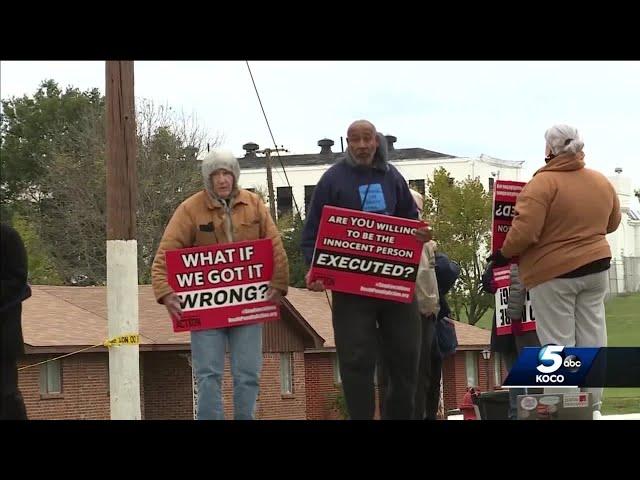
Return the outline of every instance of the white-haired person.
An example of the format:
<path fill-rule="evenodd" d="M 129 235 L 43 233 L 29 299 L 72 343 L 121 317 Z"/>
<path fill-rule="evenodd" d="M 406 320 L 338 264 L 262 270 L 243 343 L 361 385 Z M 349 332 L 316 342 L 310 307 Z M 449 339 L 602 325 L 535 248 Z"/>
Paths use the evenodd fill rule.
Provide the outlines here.
<path fill-rule="evenodd" d="M 437 316 L 440 310 L 438 286 L 435 269 L 435 256 L 436 244 L 434 240 L 424 243 L 416 280 L 415 296 L 418 303 L 422 324 L 421 342 L 418 372 L 418 380 L 415 399 L 414 414 L 414 419 L 423 421 L 427 416 L 427 407 L 429 400 L 432 396 L 431 391 L 435 386 L 439 387 L 439 375 L 436 381 L 431 364 L 438 362 L 432 358 L 439 354 L 435 340 L 436 324 Z M 423 217 L 424 198 L 419 192 L 410 189 L 418 210 L 419 218 Z"/>
<path fill-rule="evenodd" d="M 282 296 L 286 295 L 289 281 L 288 261 L 279 232 L 262 200 L 255 194 L 239 187 L 240 168 L 237 160 L 230 151 L 215 150 L 205 157 L 202 163 L 203 189 L 188 198 L 177 207 L 164 232 L 152 266 L 152 281 L 154 293 L 158 302 L 164 304 L 172 318 L 182 313 L 179 299 L 168 284 L 165 257 L 165 251 L 196 246 L 212 245 L 268 238 L 272 240 L 274 265 L 274 271 L 267 294 L 267 299 L 279 304 Z M 226 347 L 228 342 L 233 386 L 234 420 L 249 420 L 254 418 L 262 364 L 262 323 L 195 331 L 191 331 L 191 348 L 193 367 L 198 389 L 196 419 L 224 420 L 222 385 Z"/>
<path fill-rule="evenodd" d="M 539 169 L 518 196 L 515 208 L 516 215 L 501 249 L 490 257 L 498 265 L 505 265 L 509 258 L 518 256 L 522 282 L 529 291 L 536 320 L 538 337 L 542 345 L 553 344 L 569 347 L 601 347 L 607 344 L 604 300 L 608 285 L 608 270 L 610 266 L 611 251 L 605 235 L 616 230 L 621 220 L 620 204 L 615 189 L 605 176 L 598 172 L 585 167 L 583 142 L 577 129 L 561 123 L 550 128 L 545 133 L 545 166 Z M 590 389 L 594 410 L 601 410 L 602 388 Z"/>

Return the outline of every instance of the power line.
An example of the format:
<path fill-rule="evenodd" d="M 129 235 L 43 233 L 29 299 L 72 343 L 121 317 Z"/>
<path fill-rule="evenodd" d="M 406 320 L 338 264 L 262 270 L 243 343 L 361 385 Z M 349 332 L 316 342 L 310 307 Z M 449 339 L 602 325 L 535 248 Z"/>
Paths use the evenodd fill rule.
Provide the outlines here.
<path fill-rule="evenodd" d="M 284 174 L 287 184 L 292 191 L 291 196 L 296 210 L 299 216 L 301 217 L 300 211 L 295 198 L 292 187 L 289 181 L 284 164 L 279 154 L 278 148 L 264 108 L 261 99 L 251 70 L 248 61 L 245 61 L 256 93 L 260 106 L 268 128 L 270 135 L 274 145 L 276 153 Z"/>
<path fill-rule="evenodd" d="M 282 160 L 279 154 L 278 148 L 275 139 L 268 121 L 266 113 L 262 103 L 260 97 L 256 84 L 249 65 L 249 61 L 245 61 L 258 99 L 259 103 L 272 139 L 275 149 L 277 155 L 283 170 L 287 184 L 291 188 L 292 192 L 291 194 L 293 202 L 299 217 L 301 218 L 301 214 L 293 193 L 293 190 L 287 176 L 286 170 Z M 328 292 L 325 290 L 326 297 L 330 310 L 333 312 L 332 304 L 329 298 Z"/>

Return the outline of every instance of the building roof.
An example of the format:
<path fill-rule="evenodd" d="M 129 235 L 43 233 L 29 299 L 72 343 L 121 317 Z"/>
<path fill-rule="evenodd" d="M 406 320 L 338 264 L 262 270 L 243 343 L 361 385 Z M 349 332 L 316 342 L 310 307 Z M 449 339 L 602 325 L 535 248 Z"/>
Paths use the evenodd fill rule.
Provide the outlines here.
<path fill-rule="evenodd" d="M 79 287 L 35 285 L 32 289 L 32 297 L 23 303 L 22 321 L 24 341 L 28 352 L 38 350 L 65 351 L 73 348 L 100 344 L 108 338 L 108 323 L 106 297 L 107 289 L 103 286 Z M 302 330 L 313 337 L 313 350 L 336 349 L 331 318 L 331 310 L 327 297 L 331 300 L 331 292 L 314 292 L 304 289 L 290 287 L 284 305 L 298 322 Z M 188 332 L 175 333 L 164 306 L 156 302 L 151 286 L 141 285 L 138 293 L 140 346 L 141 350 L 189 350 L 190 338 Z M 490 343 L 490 332 L 486 330 L 460 322 L 455 323 L 460 350 L 485 348 Z"/>
<path fill-rule="evenodd" d="M 32 287 L 32 297 L 24 302 L 22 320 L 24 342 L 27 347 L 63 347 L 96 345 L 108 339 L 108 324 L 106 294 L 107 290 L 105 286 L 82 287 L 36 285 Z M 190 344 L 190 337 L 188 333 L 174 333 L 171 322 L 164 306 L 157 303 L 150 286 L 139 286 L 139 328 L 141 349 L 146 350 L 156 347 L 180 347 L 188 349 Z"/>
<path fill-rule="evenodd" d="M 285 167 L 296 166 L 332 165 L 345 154 L 340 152 L 334 152 L 323 154 L 319 153 L 313 154 L 283 155 L 279 156 L 272 154 L 271 159 L 273 167 L 279 167 L 281 160 Z M 441 158 L 455 158 L 454 156 L 420 148 L 406 148 L 404 149 L 395 149 L 389 152 L 389 161 Z M 241 169 L 260 169 L 265 168 L 265 163 L 264 156 L 258 157 L 254 155 L 242 157 L 238 159 Z"/>
<path fill-rule="evenodd" d="M 24 341 L 27 352 L 42 351 L 64 351 L 79 347 L 97 345 L 107 340 L 108 331 L 107 290 L 106 286 L 79 287 L 63 286 L 33 285 L 32 296 L 23 303 L 22 325 Z M 190 336 L 188 332 L 175 333 L 165 307 L 157 303 L 150 285 L 140 285 L 138 291 L 140 350 L 190 350 Z M 323 339 L 305 322 L 294 316 L 299 330 L 309 337 L 309 345 L 321 346 Z"/>
<path fill-rule="evenodd" d="M 463 322 L 455 321 L 456 333 L 460 350 L 469 350 L 482 349 L 490 345 L 491 331 Z"/>
<path fill-rule="evenodd" d="M 290 287 L 289 292 L 286 298 L 291 305 L 312 327 L 319 335 L 325 339 L 324 349 L 335 349 L 335 343 L 331 317 L 331 309 L 327 299 L 327 295 L 323 292 L 314 292 L 304 289 Z M 490 344 L 490 331 L 465 323 L 456 321 L 455 326 L 460 350 L 471 350 L 482 349 L 486 347 Z M 331 299 L 331 292 L 328 292 L 329 299 Z"/>
<path fill-rule="evenodd" d="M 335 348 L 335 343 L 331 315 L 331 309 L 328 302 L 331 301 L 331 292 L 315 292 L 305 289 L 290 287 L 286 298 L 288 302 L 298 314 L 304 318 L 311 326 L 325 341 L 323 348 Z"/>
<path fill-rule="evenodd" d="M 524 163 L 524 161 L 519 161 L 499 159 L 498 158 L 483 154 L 481 154 L 479 158 L 480 161 L 487 164 L 500 167 L 509 167 L 516 168 L 521 167 Z"/>

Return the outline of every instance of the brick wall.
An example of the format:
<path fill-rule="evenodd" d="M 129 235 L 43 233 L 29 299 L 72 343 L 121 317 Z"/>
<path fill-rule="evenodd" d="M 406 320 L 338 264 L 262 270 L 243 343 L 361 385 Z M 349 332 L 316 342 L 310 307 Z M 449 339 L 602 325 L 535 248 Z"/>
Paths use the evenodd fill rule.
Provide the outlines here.
<path fill-rule="evenodd" d="M 153 420 L 164 419 L 193 419 L 193 408 L 191 374 L 191 368 L 186 357 L 189 352 L 182 353 L 174 352 L 143 352 L 141 355 L 144 374 L 144 395 L 145 419 Z"/>
<path fill-rule="evenodd" d="M 146 419 L 193 419 L 193 409 L 191 369 L 185 355 L 172 352 L 145 353 L 144 364 L 145 368 Z M 256 419 L 304 419 L 306 406 L 304 361 L 302 352 L 293 352 L 293 394 L 282 396 L 280 381 L 280 353 L 264 353 L 259 395 L 256 410 Z M 223 398 L 225 419 L 233 419 L 233 384 L 230 368 L 230 356 L 226 354 L 223 382 Z"/>
<path fill-rule="evenodd" d="M 273 352 L 264 354 L 260 393 L 257 404 L 256 418 L 265 420 L 286 419 L 293 419 L 304 420 L 306 416 L 306 390 L 304 352 L 293 352 L 293 394 L 282 396 L 281 390 L 280 369 L 280 353 Z M 227 408 L 231 405 L 230 399 L 225 406 L 225 417 L 231 418 L 233 411 Z M 226 382 L 231 383 L 230 374 Z"/>
<path fill-rule="evenodd" d="M 448 357 L 445 361 L 443 366 L 444 382 L 444 395 L 445 411 L 458 408 L 462 401 L 463 397 L 466 392 L 467 382 L 465 359 L 466 351 L 458 351 L 454 356 Z M 494 376 L 495 376 L 494 370 L 495 354 L 488 361 L 483 359 L 480 351 L 473 351 L 477 361 L 478 381 L 479 390 L 483 392 L 497 387 Z M 503 379 L 506 378 L 506 371 L 501 364 Z"/>
<path fill-rule="evenodd" d="M 335 418 L 335 413 L 331 411 L 330 404 L 334 401 L 340 388 L 334 382 L 333 359 L 334 353 L 312 353 L 306 354 L 305 368 L 307 392 L 306 391 L 307 414 L 307 418 L 313 420 L 321 420 Z"/>
<path fill-rule="evenodd" d="M 24 397 L 28 418 L 33 419 L 110 419 L 109 381 L 108 374 L 108 353 L 89 353 L 76 355 L 59 360 L 62 364 L 62 394 L 44 398 L 40 395 L 40 366 L 29 368 L 19 372 L 19 386 Z M 29 355 L 19 363 L 19 367 L 36 363 L 58 355 Z"/>
<path fill-rule="evenodd" d="M 305 366 L 307 390 L 307 419 L 314 420 L 335 420 L 340 419 L 339 413 L 332 405 L 340 389 L 339 385 L 335 384 L 334 361 L 335 353 L 331 352 L 325 353 L 312 353 L 306 354 L 306 362 Z M 375 399 L 376 405 L 374 415 L 374 419 L 379 419 L 379 392 L 376 386 L 375 391 Z"/>
<path fill-rule="evenodd" d="M 108 353 L 89 353 L 75 355 L 62 360 L 62 394 L 53 398 L 41 398 L 39 391 L 40 366 L 19 372 L 19 384 L 24 396 L 29 418 L 38 419 L 110 419 Z M 143 419 L 193 419 L 193 405 L 191 381 L 191 368 L 183 353 L 173 352 L 141 352 L 141 407 Z M 260 393 L 257 406 L 256 417 L 260 419 L 306 419 L 306 391 L 304 353 L 293 352 L 293 394 L 282 396 L 280 381 L 280 353 L 264 353 Z M 233 419 L 232 383 L 229 360 L 227 354 L 223 384 L 223 396 L 225 404 L 225 418 Z M 29 355 L 19 366 L 31 364 L 56 356 L 52 355 Z"/>
<path fill-rule="evenodd" d="M 461 402 L 467 386 L 467 380 L 465 368 L 465 353 L 462 351 L 446 358 L 443 365 L 444 404 L 445 412 L 451 409 L 456 409 Z"/>

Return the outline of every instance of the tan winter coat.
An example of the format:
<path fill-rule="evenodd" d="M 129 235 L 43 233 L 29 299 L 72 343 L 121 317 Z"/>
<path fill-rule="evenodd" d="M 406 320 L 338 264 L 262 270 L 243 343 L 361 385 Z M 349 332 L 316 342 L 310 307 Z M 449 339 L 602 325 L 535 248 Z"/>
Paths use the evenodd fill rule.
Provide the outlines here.
<path fill-rule="evenodd" d="M 424 244 L 422 252 L 416 280 L 416 285 L 415 294 L 420 313 L 425 316 L 437 315 L 440 309 L 439 304 L 439 294 L 437 280 L 435 272 L 435 241 L 429 241 Z"/>
<path fill-rule="evenodd" d="M 156 299 L 160 304 L 162 298 L 173 291 L 167 282 L 167 276 L 164 252 L 168 250 L 216 244 L 230 243 L 229 238 L 236 242 L 269 238 L 273 241 L 274 271 L 270 285 L 286 294 L 289 282 L 289 272 L 288 261 L 279 232 L 263 202 L 255 193 L 240 189 L 230 205 L 232 232 L 227 231 L 224 208 L 218 200 L 213 200 L 205 190 L 200 191 L 187 199 L 176 209 L 165 230 L 152 266 L 152 285 Z M 204 231 L 199 226 L 206 226 L 213 223 L 213 231 Z"/>
<path fill-rule="evenodd" d="M 616 230 L 621 220 L 621 215 L 618 197 L 612 184 L 600 172 L 585 168 L 583 152 L 561 154 L 537 171 L 518 196 L 516 204 L 516 214 L 501 251 L 506 258 L 520 256 L 519 268 L 522 280 L 527 290 L 597 260 L 611 256 L 611 251 L 605 235 Z"/>

